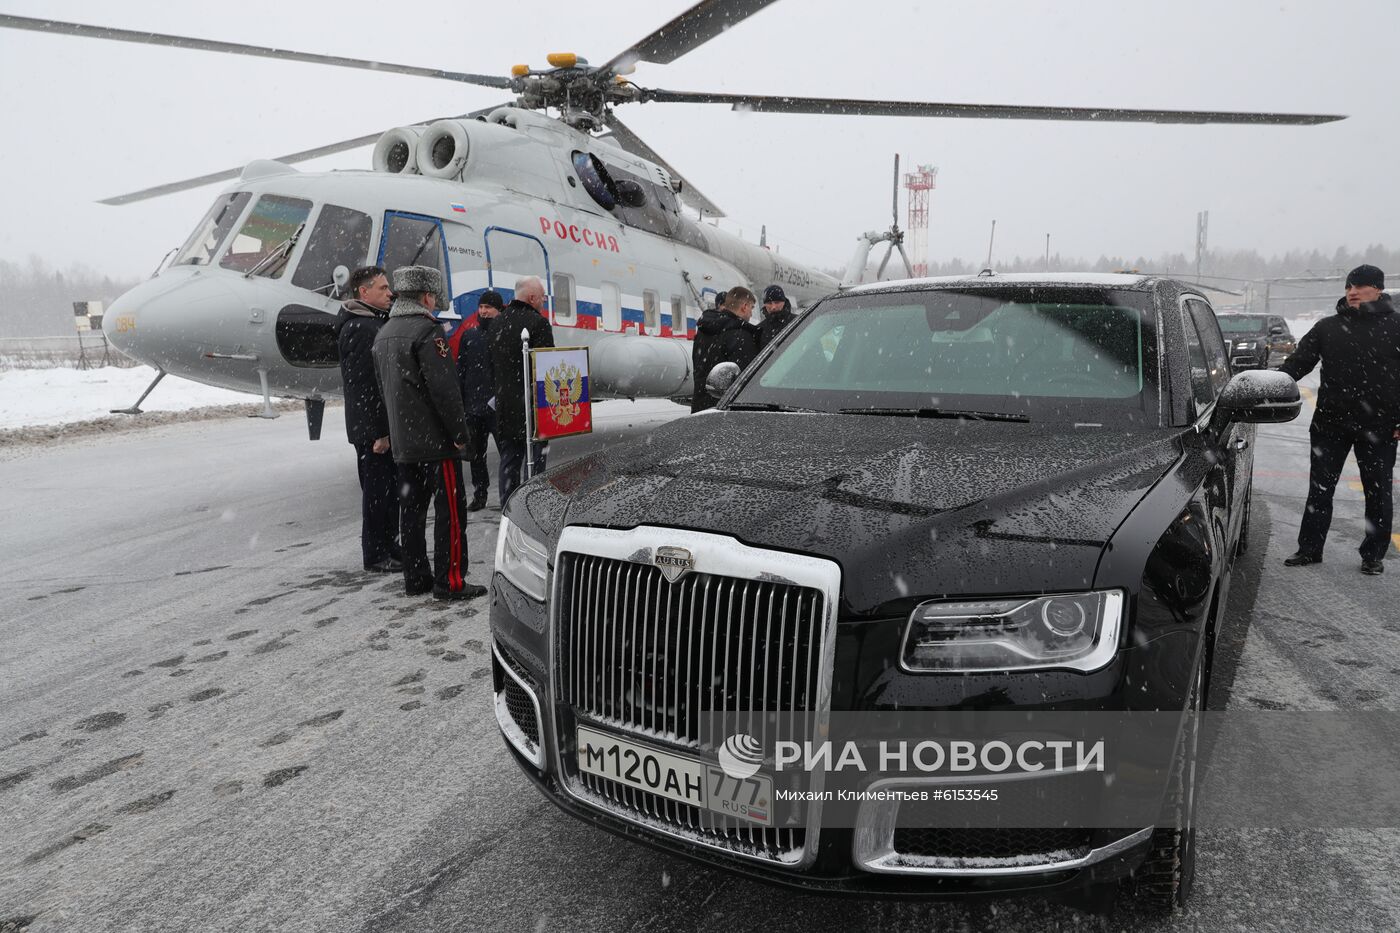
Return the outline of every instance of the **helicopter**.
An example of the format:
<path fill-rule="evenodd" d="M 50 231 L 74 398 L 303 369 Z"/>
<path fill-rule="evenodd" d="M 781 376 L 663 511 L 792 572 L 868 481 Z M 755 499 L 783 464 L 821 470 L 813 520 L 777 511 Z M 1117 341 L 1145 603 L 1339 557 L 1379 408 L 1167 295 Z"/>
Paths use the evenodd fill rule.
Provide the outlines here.
<path fill-rule="evenodd" d="M 152 276 L 117 299 L 107 310 L 107 337 L 122 353 L 157 369 L 155 379 L 125 413 L 134 414 L 167 373 L 263 397 L 262 417 L 276 417 L 272 397 L 304 398 L 310 436 L 319 437 L 325 399 L 341 392 L 334 323 L 349 270 L 371 262 L 391 271 L 405 264 L 431 264 L 443 273 L 452 300 L 437 314 L 450 339 L 476 324 L 476 302 L 487 288 L 511 297 L 518 279 L 537 275 L 547 286 L 547 313 L 559 343 L 590 348 L 590 384 L 597 397 L 678 397 L 691 389 L 690 349 L 700 312 L 732 285 L 780 284 L 797 307 L 858 282 L 873 246 L 888 243 L 880 275 L 896 250 L 912 275 L 897 217 L 888 231 L 863 233 L 841 280 L 701 221 L 725 214 L 622 121 L 616 110 L 635 103 L 725 104 L 744 112 L 1201 124 L 1312 125 L 1343 119 L 1340 115 L 967 104 L 676 91 L 639 86 L 630 77 L 640 63 L 669 64 L 770 5 L 776 0 L 702 0 L 596 67 L 576 53 L 550 53 L 546 70 L 519 63 L 506 75 L 479 74 L 1 14 L 0 27 L 421 76 L 509 91 L 514 98 L 468 113 L 414 123 L 100 201 L 117 206 L 231 180 L 182 245 L 168 253 Z M 295 163 L 374 144 L 370 171 L 300 172 Z"/>

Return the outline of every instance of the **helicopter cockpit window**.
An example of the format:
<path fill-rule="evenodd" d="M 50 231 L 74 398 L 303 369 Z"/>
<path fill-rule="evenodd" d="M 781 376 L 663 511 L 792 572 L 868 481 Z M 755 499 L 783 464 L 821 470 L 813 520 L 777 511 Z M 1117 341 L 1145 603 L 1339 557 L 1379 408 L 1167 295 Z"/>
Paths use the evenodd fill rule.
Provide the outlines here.
<path fill-rule="evenodd" d="M 333 276 L 335 267 L 342 265 L 351 270 L 364 264 L 369 251 L 372 223 L 369 215 L 330 203 L 323 205 L 292 278 L 292 284 L 315 291 L 328 292 L 334 285 Z"/>
<path fill-rule="evenodd" d="M 617 205 L 617 199 L 608 171 L 594 155 L 575 150 L 572 154 L 573 167 L 586 192 L 603 208 L 610 211 Z"/>
<path fill-rule="evenodd" d="M 246 273 L 255 270 L 259 276 L 279 279 L 286 267 L 297 238 L 311 210 L 312 201 L 278 195 L 268 194 L 260 197 L 242 227 L 234 238 L 220 263 L 221 267 Z"/>
<path fill-rule="evenodd" d="M 380 265 L 392 276 L 393 271 L 403 266 L 414 265 L 430 266 L 442 272 L 446 283 L 449 278 L 445 263 L 445 253 L 441 226 L 436 220 L 390 212 L 387 216 Z"/>
<path fill-rule="evenodd" d="M 207 265 L 217 253 L 251 198 L 251 194 L 247 192 L 234 192 L 219 197 L 178 252 L 173 265 Z"/>

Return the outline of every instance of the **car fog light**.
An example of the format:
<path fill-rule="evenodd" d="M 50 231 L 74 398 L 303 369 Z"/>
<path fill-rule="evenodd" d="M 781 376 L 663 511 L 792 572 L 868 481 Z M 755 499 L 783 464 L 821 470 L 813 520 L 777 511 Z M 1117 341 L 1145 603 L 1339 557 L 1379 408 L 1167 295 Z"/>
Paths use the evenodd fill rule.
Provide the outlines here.
<path fill-rule="evenodd" d="M 994 600 L 962 601 L 935 600 L 919 604 L 910 616 L 902 652 L 902 667 L 911 672 L 970 672 L 1065 668 L 1087 672 L 1106 666 L 1117 652 L 1122 626 L 1124 594 L 1118 590 Z"/>

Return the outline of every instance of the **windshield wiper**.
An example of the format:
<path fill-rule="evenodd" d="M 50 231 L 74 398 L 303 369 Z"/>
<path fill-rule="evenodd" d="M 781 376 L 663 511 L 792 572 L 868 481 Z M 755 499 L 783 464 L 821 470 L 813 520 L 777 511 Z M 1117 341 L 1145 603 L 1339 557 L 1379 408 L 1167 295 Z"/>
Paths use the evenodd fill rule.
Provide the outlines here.
<path fill-rule="evenodd" d="M 249 278 L 269 267 L 273 262 L 284 261 L 296 244 L 306 224 L 302 223 L 292 235 L 267 254 L 245 273 L 244 277 Z"/>
<path fill-rule="evenodd" d="M 726 406 L 726 410 L 768 411 L 773 412 L 814 412 L 814 410 L 763 402 L 733 402 Z"/>
<path fill-rule="evenodd" d="M 837 411 L 842 414 L 897 416 L 924 418 L 942 418 L 1026 423 L 1031 420 L 1029 416 L 1013 413 L 931 408 L 842 408 Z"/>

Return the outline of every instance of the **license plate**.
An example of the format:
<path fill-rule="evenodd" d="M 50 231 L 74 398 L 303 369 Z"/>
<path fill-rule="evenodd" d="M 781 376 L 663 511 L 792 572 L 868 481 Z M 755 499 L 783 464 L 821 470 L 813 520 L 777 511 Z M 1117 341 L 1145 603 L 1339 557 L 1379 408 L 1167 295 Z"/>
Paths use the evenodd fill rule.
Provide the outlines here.
<path fill-rule="evenodd" d="M 577 763 L 580 771 L 671 800 L 739 819 L 762 824 L 770 824 L 773 796 L 772 779 L 760 773 L 743 779 L 729 776 L 717 765 L 690 756 L 674 754 L 582 726 L 577 729 Z"/>

